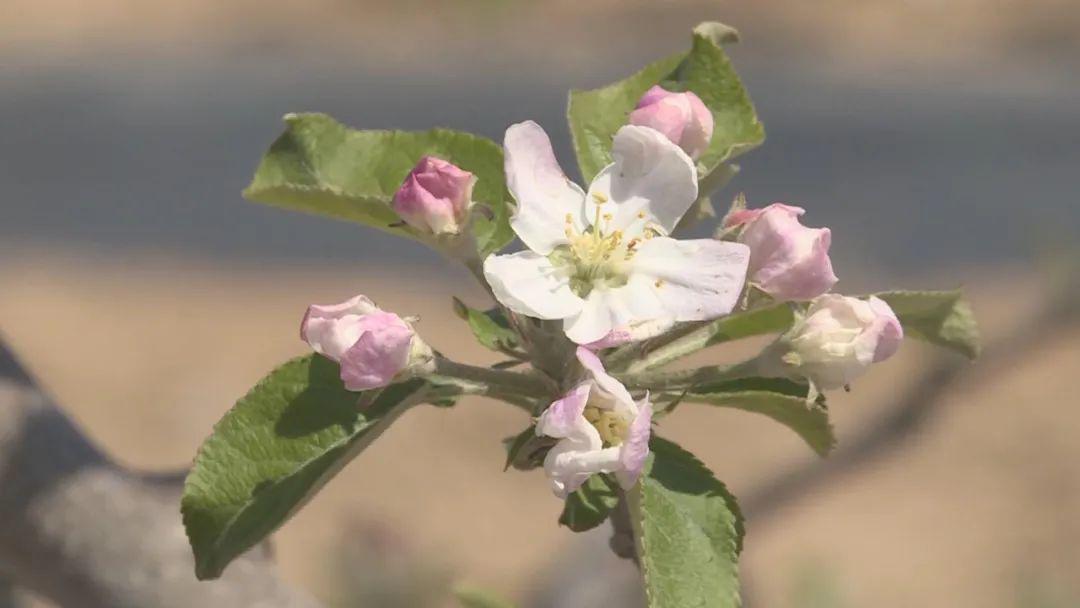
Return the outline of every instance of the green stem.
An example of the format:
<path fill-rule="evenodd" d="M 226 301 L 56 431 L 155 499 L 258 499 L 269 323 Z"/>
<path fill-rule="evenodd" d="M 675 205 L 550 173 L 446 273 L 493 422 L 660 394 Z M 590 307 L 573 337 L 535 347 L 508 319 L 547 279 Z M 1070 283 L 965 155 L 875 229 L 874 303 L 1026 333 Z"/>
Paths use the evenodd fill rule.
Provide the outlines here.
<path fill-rule="evenodd" d="M 695 386 L 755 376 L 760 373 L 759 360 L 755 358 L 737 364 L 725 366 L 709 366 L 689 370 L 671 371 L 661 371 L 620 374 L 616 376 L 631 390 L 670 391 L 684 390 Z"/>
<path fill-rule="evenodd" d="M 438 356 L 435 361 L 435 375 L 471 384 L 480 385 L 475 389 L 465 391 L 477 394 L 507 394 L 534 398 L 554 395 L 553 388 L 542 377 L 529 373 L 522 373 L 469 365 L 457 362 Z"/>

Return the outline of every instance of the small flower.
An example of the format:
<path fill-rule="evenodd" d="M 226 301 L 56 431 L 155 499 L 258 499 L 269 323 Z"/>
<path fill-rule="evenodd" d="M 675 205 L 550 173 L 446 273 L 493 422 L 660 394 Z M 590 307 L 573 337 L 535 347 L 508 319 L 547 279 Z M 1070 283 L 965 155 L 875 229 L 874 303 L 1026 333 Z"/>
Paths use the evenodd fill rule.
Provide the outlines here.
<path fill-rule="evenodd" d="M 750 251 L 744 245 L 708 239 L 678 241 L 667 236 L 697 197 L 697 175 L 692 159 L 655 129 L 625 125 L 615 135 L 612 151 L 614 162 L 596 175 L 587 194 L 567 179 L 556 160 L 546 133 L 532 121 L 510 126 L 505 137 L 506 171 L 509 188 L 517 203 L 510 225 L 529 250 L 507 255 L 492 255 L 485 260 L 484 273 L 497 300 L 515 312 L 540 319 L 560 319 L 567 336 L 579 345 L 599 341 L 612 332 L 653 321 L 670 323 L 712 319 L 729 313 L 737 303 L 745 278 Z"/>
<path fill-rule="evenodd" d="M 743 227 L 737 240 L 750 247 L 749 278 L 752 284 L 779 301 L 808 301 L 826 292 L 837 282 L 828 253 L 832 234 L 828 228 L 813 229 L 801 225 L 798 219 L 805 211 L 801 208 L 775 203 L 762 209 L 745 209 L 733 212 L 725 220 L 725 228 Z"/>
<path fill-rule="evenodd" d="M 408 175 L 393 198 L 393 208 L 402 219 L 418 231 L 439 235 L 460 233 L 472 204 L 471 196 L 476 179 L 472 173 L 463 170 L 451 163 L 432 156 L 424 156 Z"/>
<path fill-rule="evenodd" d="M 544 468 L 555 494 L 563 499 L 583 485 L 591 475 L 598 473 L 613 473 L 621 486 L 626 489 L 632 488 L 639 478 L 649 451 L 652 409 L 647 396 L 639 402 L 634 401 L 625 387 L 605 371 L 601 362 L 594 353 L 583 347 L 578 347 L 577 357 L 589 376 L 559 400 L 552 403 L 539 418 L 536 428 L 537 435 L 559 439 L 545 457 Z"/>
<path fill-rule="evenodd" d="M 310 305 L 304 317 L 301 326 L 301 338 L 309 344 L 314 351 L 340 364 L 342 380 L 348 390 L 359 391 L 382 387 L 423 372 L 433 360 L 432 350 L 415 334 L 410 324 L 397 315 L 380 309 L 366 297 L 358 295 L 343 303 L 334 305 Z"/>
<path fill-rule="evenodd" d="M 714 129 L 714 119 L 712 113 L 697 95 L 692 92 L 670 92 L 659 86 L 653 86 L 645 93 L 629 116 L 629 124 L 653 128 L 663 134 L 671 141 L 680 147 L 693 159 L 700 157 L 708 148 Z"/>
<path fill-rule="evenodd" d="M 779 366 L 784 375 L 804 377 L 810 380 L 816 389 L 827 390 L 845 387 L 867 370 L 871 363 L 881 362 L 894 354 L 898 349 L 903 338 L 903 330 L 897 317 L 888 304 L 873 295 L 867 300 L 833 294 L 828 294 L 815 299 L 804 317 L 798 320 L 789 332 L 778 341 L 780 360 Z"/>

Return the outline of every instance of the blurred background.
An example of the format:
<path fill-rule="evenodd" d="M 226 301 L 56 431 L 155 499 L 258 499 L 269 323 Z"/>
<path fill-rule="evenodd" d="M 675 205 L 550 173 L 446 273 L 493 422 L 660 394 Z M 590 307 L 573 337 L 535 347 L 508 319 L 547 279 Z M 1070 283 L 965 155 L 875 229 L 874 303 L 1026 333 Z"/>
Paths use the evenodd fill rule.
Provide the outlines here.
<path fill-rule="evenodd" d="M 305 351 L 295 332 L 305 305 L 366 293 L 391 310 L 420 315 L 427 341 L 470 362 L 491 362 L 452 314 L 449 293 L 483 305 L 483 293 L 432 253 L 371 230 L 244 202 L 239 195 L 288 111 L 323 111 L 356 128 L 460 128 L 499 140 L 507 124 L 532 117 L 547 128 L 568 171 L 573 164 L 564 117 L 567 89 L 602 86 L 688 44 L 690 28 L 701 20 L 719 20 L 739 28 L 743 41 L 729 50 L 769 133 L 764 146 L 740 159 L 743 171 L 716 199 L 718 208 L 743 190 L 754 207 L 778 200 L 806 207 L 808 224 L 833 229 L 833 258 L 845 293 L 897 288 L 967 288 L 994 356 L 969 368 L 912 411 L 906 396 L 940 365 L 937 352 L 914 343 L 830 403 L 842 450 L 824 469 L 795 435 L 762 417 L 699 406 L 684 407 L 660 431 L 694 451 L 743 499 L 750 520 L 743 564 L 748 606 L 825 608 L 937 606 L 1051 608 L 1080 606 L 1080 419 L 1073 375 L 1080 367 L 1080 327 L 1069 325 L 1012 347 L 1062 280 L 1061 261 L 1075 263 L 1080 225 L 1080 6 L 1071 0 L 752 1 L 270 0 L 143 2 L 136 0 L 3 0 L 0 11 L 0 332 L 70 415 L 115 459 L 136 469 L 173 470 L 187 466 L 211 426 L 249 386 L 282 359 Z M 284 576 L 335 606 L 443 606 L 449 584 L 465 580 L 535 608 L 634 605 L 609 595 L 635 573 L 607 553 L 605 531 L 576 536 L 555 524 L 561 507 L 539 473 L 503 472 L 501 437 L 517 433 L 527 421 L 514 409 L 476 398 L 449 410 L 418 408 L 406 415 L 275 536 Z M 737 358 L 739 349 L 702 358 Z"/>

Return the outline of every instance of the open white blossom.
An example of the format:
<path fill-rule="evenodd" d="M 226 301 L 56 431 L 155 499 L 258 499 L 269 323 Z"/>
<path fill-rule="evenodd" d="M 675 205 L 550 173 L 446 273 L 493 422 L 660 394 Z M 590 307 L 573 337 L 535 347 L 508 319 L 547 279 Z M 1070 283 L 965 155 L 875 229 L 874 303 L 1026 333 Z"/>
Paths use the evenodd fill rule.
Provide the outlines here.
<path fill-rule="evenodd" d="M 528 249 L 514 254 L 489 256 L 484 265 L 485 275 L 498 301 L 517 313 L 541 319 L 561 319 L 567 336 L 576 343 L 589 344 L 615 332 L 647 322 L 669 323 L 710 319 L 729 313 L 736 304 L 745 280 L 750 251 L 745 245 L 709 239 L 676 240 L 668 236 L 698 195 L 696 166 L 687 154 L 661 133 L 649 127 L 624 126 L 615 134 L 612 150 L 613 161 L 596 176 L 586 192 L 566 178 L 555 157 L 547 134 L 534 122 L 528 121 L 511 126 L 505 134 L 505 166 L 509 189 L 517 204 L 510 224 Z"/>

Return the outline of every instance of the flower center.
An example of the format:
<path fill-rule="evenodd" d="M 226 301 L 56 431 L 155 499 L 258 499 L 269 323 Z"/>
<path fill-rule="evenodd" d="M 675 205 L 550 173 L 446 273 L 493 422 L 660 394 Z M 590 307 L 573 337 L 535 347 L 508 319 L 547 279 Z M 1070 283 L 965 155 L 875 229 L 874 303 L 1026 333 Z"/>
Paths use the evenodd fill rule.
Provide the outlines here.
<path fill-rule="evenodd" d="M 627 435 L 629 426 L 628 421 L 614 410 L 601 408 L 596 406 L 587 406 L 584 411 L 584 417 L 597 429 L 605 447 L 621 446 Z"/>
<path fill-rule="evenodd" d="M 635 238 L 624 241 L 623 231 L 606 229 L 613 219 L 612 213 L 604 213 L 598 203 L 593 224 L 583 232 L 577 232 L 571 214 L 567 214 L 565 220 L 565 231 L 569 243 L 558 247 L 548 257 L 554 264 L 569 273 L 571 290 L 580 297 L 587 297 L 595 287 L 620 287 L 628 281 L 627 263 L 633 258 L 641 239 Z M 593 194 L 599 203 L 606 202 L 606 197 L 601 200 L 601 195 Z"/>

